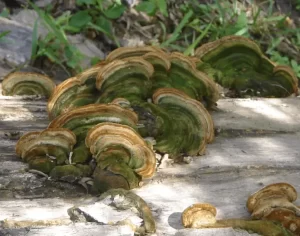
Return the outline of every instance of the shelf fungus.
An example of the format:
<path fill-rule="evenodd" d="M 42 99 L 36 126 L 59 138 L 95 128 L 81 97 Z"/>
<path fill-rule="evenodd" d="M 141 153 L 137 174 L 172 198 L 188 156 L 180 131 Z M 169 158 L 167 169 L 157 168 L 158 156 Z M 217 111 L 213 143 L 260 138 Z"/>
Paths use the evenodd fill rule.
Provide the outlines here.
<path fill-rule="evenodd" d="M 77 142 L 74 148 L 73 152 L 73 156 L 71 162 L 79 163 L 83 163 L 87 161 L 92 157 L 88 149 L 85 145 L 85 140 L 88 130 L 99 123 L 106 122 L 110 122 L 123 124 L 135 127 L 138 120 L 137 115 L 132 111 L 115 104 L 92 104 L 76 108 L 55 118 L 49 125 L 49 128 L 60 128 L 58 127 L 66 128 L 70 130 L 75 134 L 77 138 Z"/>
<path fill-rule="evenodd" d="M 106 61 L 113 61 L 118 59 L 122 59 L 132 57 L 137 57 L 142 56 L 148 53 L 152 53 L 161 52 L 163 53 L 163 50 L 159 49 L 161 48 L 150 46 L 143 46 L 139 47 L 121 47 L 117 49 L 116 49 L 107 55 L 109 56 L 106 57 Z"/>
<path fill-rule="evenodd" d="M 171 67 L 168 76 L 168 80 L 170 81 L 171 87 L 179 90 L 185 93 L 192 98 L 202 102 L 205 106 L 209 108 L 214 106 L 219 98 L 219 93 L 215 83 L 204 73 L 196 69 L 196 65 L 194 61 L 180 53 L 173 53 L 170 55 Z"/>
<path fill-rule="evenodd" d="M 215 81 L 224 87 L 228 88 L 234 92 L 236 96 L 242 97 L 252 95 L 252 96 L 271 97 L 286 97 L 298 91 L 298 81 L 292 69 L 287 66 L 278 66 L 267 58 L 262 52 L 257 44 L 253 41 L 247 38 L 240 36 L 227 36 L 220 39 L 203 45 L 196 50 L 195 54 L 200 60 L 197 64 L 197 68 L 215 79 Z"/>
<path fill-rule="evenodd" d="M 52 93 L 55 88 L 55 83 L 48 77 L 44 75 L 36 73 L 28 72 L 14 72 L 5 77 L 2 82 L 3 95 L 9 96 L 20 95 L 39 95 L 47 97 L 47 98 L 51 96 Z"/>
<path fill-rule="evenodd" d="M 209 113 L 199 101 L 192 99 L 182 92 L 172 88 L 165 88 L 159 89 L 153 94 L 153 100 L 154 104 L 157 104 L 160 109 L 152 109 L 153 113 L 162 120 L 159 134 L 155 137 L 157 144 L 153 147 L 163 153 L 168 153 L 174 156 L 181 154 L 193 155 L 204 154 L 206 146 L 206 143 L 210 143 L 214 138 L 214 127 L 212 119 Z"/>
<path fill-rule="evenodd" d="M 134 193 L 133 192 L 122 189 L 111 189 L 102 194 L 99 198 L 100 201 L 104 201 L 109 205 L 115 206 L 117 209 L 122 210 L 130 209 L 133 210 L 139 214 L 139 215 L 143 220 L 143 224 L 136 231 L 137 234 L 143 235 L 146 233 L 155 233 L 156 231 L 156 225 L 151 211 L 149 207 L 145 201 L 140 197 Z"/>
<path fill-rule="evenodd" d="M 94 103 L 99 95 L 99 91 L 96 88 L 95 81 L 96 83 L 96 76 L 102 66 L 96 66 L 98 67 L 93 67 L 83 72 L 76 77 L 72 77 L 59 84 L 54 91 L 48 102 L 47 106 L 47 110 L 50 121 L 51 120 L 62 114 L 67 112 L 78 107 Z"/>
<path fill-rule="evenodd" d="M 175 88 L 184 92 L 192 98 L 196 99 L 204 103 L 209 107 L 213 107 L 219 98 L 219 94 L 215 84 L 207 75 L 197 70 L 195 60 L 180 53 L 173 53 L 169 54 L 154 47 L 146 46 L 148 47 L 128 48 L 122 48 L 114 50 L 111 54 L 108 55 L 107 59 L 110 63 L 120 61 L 120 59 L 125 60 L 134 60 L 141 61 L 145 60 L 152 64 L 154 71 L 151 78 L 152 85 L 151 90 L 152 94 L 157 88 Z M 145 90 L 149 88 L 149 86 L 143 86 L 144 92 L 139 97 L 140 99 L 142 95 L 147 96 Z M 110 68 L 115 67 L 112 63 Z M 101 101 L 105 101 L 103 97 Z M 119 88 L 118 90 L 117 89 L 119 95 Z"/>
<path fill-rule="evenodd" d="M 251 195 L 248 199 L 247 204 L 248 211 L 250 212 L 253 219 L 263 219 L 275 221 L 279 222 L 285 227 L 289 230 L 299 236 L 300 230 L 300 209 L 292 203 L 297 199 L 297 193 L 294 187 L 289 184 L 285 183 L 274 183 L 276 184 L 271 184 L 261 189 L 255 193 Z"/>
<path fill-rule="evenodd" d="M 121 187 L 125 189 L 130 189 L 138 187 L 141 179 L 152 177 L 154 173 L 156 165 L 156 161 L 155 154 L 151 148 L 135 130 L 128 126 L 114 123 L 104 122 L 93 127 L 88 133 L 86 137 L 86 146 L 90 148 L 90 150 L 97 163 L 97 167 L 93 174 L 94 178 L 94 186 L 98 191 L 103 192 L 111 188 L 117 188 Z"/>
<path fill-rule="evenodd" d="M 183 213 L 182 214 L 182 223 L 185 228 L 201 228 L 207 226 L 214 225 L 216 222 L 216 215 L 217 211 L 215 207 L 212 205 L 207 203 L 204 203 L 200 204 L 195 204 L 185 209 Z"/>
<path fill-rule="evenodd" d="M 106 122 L 118 123 L 130 126 L 131 127 L 135 127 L 138 120 L 137 115 L 132 111 L 115 104 L 92 104 L 83 106 L 70 111 L 59 116 L 55 119 L 51 121 L 48 127 L 51 128 L 66 128 L 72 131 L 76 136 L 78 140 L 85 140 L 86 135 L 89 129 L 95 125 L 99 123 Z"/>
<path fill-rule="evenodd" d="M 101 95 L 97 101 L 97 103 L 108 103 L 112 101 L 117 98 L 124 98 L 130 101 L 144 101 L 151 95 L 150 93 L 152 85 L 151 79 L 150 79 L 154 71 L 153 65 L 141 58 L 127 58 L 122 60 L 115 60 L 105 65 L 99 72 L 97 76 L 96 83 L 96 87 L 100 92 Z"/>
<path fill-rule="evenodd" d="M 74 134 L 70 131 L 66 129 L 60 128 L 50 128 L 40 132 L 31 132 L 24 135 L 20 138 L 16 146 L 16 151 L 17 155 L 23 159 L 24 161 L 29 163 L 29 167 L 48 174 L 57 165 L 63 165 L 67 161 L 70 154 L 76 142 L 76 138 Z"/>
<path fill-rule="evenodd" d="M 198 203 L 191 206 L 184 210 L 181 217 L 183 226 L 186 228 L 195 228 L 199 229 L 204 228 L 225 228 L 229 227 L 237 229 L 242 229 L 253 233 L 257 233 L 261 235 L 268 236 L 292 236 L 293 234 L 288 230 L 281 225 L 269 220 L 232 219 L 217 220 L 216 217 L 217 212 L 216 208 L 212 205 L 208 203 Z"/>

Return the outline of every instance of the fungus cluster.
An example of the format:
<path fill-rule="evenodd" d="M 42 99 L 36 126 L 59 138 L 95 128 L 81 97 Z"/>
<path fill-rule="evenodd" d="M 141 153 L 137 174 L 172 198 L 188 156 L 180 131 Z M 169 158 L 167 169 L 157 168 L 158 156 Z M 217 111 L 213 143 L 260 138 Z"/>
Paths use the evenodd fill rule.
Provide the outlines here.
<path fill-rule="evenodd" d="M 81 177 L 89 177 L 93 179 L 92 189 L 98 192 L 102 192 L 112 188 L 132 189 L 138 186 L 143 178 L 149 178 L 154 174 L 156 165 L 155 152 L 168 153 L 173 159 L 185 155 L 201 155 L 205 153 L 206 144 L 212 142 L 214 138 L 214 127 L 212 119 L 207 109 L 214 106 L 219 98 L 219 94 L 215 81 L 209 76 L 219 76 L 220 72 L 224 73 L 217 82 L 238 77 L 232 72 L 239 68 L 247 70 L 245 75 L 256 74 L 250 78 L 265 81 L 271 69 L 276 75 L 271 78 L 286 87 L 285 91 L 294 92 L 296 84 L 293 77 L 289 77 L 289 70 L 276 67 L 264 57 L 255 43 L 240 37 L 233 37 L 230 41 L 226 38 L 198 49 L 196 57 L 187 57 L 180 53 L 168 53 L 155 47 L 119 48 L 110 53 L 104 61 L 74 77 L 68 79 L 57 86 L 51 86 L 48 80 L 40 82 L 51 95 L 48 101 L 47 107 L 50 123 L 47 130 L 42 132 L 46 141 L 41 144 L 35 141 L 31 143 L 36 149 L 36 156 L 24 157 L 23 153 L 27 148 L 23 140 L 30 137 L 37 137 L 38 133 L 30 133 L 21 138 L 17 145 L 18 149 L 17 154 L 30 163 L 30 167 L 48 174 L 54 178 L 71 180 L 70 176 L 75 176 L 76 180 Z M 61 136 L 52 136 L 53 130 L 68 130 L 76 139 L 69 148 L 57 153 L 52 150 L 57 142 L 58 152 L 65 141 L 61 141 Z M 3 87 L 6 92 L 8 87 L 15 89 L 21 87 L 21 82 L 26 84 L 24 79 L 6 79 Z M 261 68 L 257 71 L 258 65 L 263 65 L 262 79 L 260 76 Z M 243 84 L 242 88 L 249 86 L 242 81 L 237 84 Z M 21 91 L 29 91 L 26 85 Z M 149 138 L 155 141 L 151 144 L 147 141 Z M 242 65 L 234 66 L 239 60 Z M 282 90 L 277 89 L 274 95 L 279 96 L 277 92 Z M 251 63 L 253 54 L 256 61 Z M 227 73 L 229 67 L 235 67 Z M 45 162 L 46 167 L 41 164 Z"/>
<path fill-rule="evenodd" d="M 224 87 L 234 91 L 236 97 L 243 97 L 248 95 L 264 97 L 286 97 L 298 91 L 298 80 L 292 69 L 287 66 L 277 65 L 266 57 L 256 43 L 247 38 L 239 36 L 227 36 L 218 40 L 203 45 L 196 50 L 195 55 L 199 60 L 197 63 L 197 68 L 203 71 L 213 78 L 218 83 Z"/>
<path fill-rule="evenodd" d="M 251 214 L 251 219 L 227 219 L 217 220 L 216 217 L 217 211 L 215 207 L 208 203 L 200 203 L 192 205 L 184 210 L 182 214 L 182 223 L 185 228 L 222 228 L 227 227 L 238 228 L 268 236 L 295 235 L 300 235 L 300 209 L 292 203 L 297 199 L 297 193 L 294 187 L 286 183 L 275 183 L 265 187 L 253 194 L 248 198 L 247 205 L 248 210 Z"/>

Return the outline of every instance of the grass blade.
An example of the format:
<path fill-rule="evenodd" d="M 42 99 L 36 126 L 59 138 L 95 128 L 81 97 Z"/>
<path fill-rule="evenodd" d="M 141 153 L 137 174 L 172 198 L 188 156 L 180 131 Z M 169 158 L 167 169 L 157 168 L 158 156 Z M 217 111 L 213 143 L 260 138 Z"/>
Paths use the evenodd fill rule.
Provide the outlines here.
<path fill-rule="evenodd" d="M 184 55 L 190 55 L 195 48 L 205 36 L 206 36 L 212 25 L 212 23 L 210 23 L 204 30 L 188 48 L 184 51 Z"/>
<path fill-rule="evenodd" d="M 191 10 L 189 10 L 184 16 L 181 21 L 178 25 L 177 27 L 170 38 L 161 44 L 161 47 L 166 47 L 171 43 L 175 41 L 176 41 L 176 40 L 180 34 L 180 33 L 184 27 L 189 21 L 193 14 L 193 11 Z"/>
<path fill-rule="evenodd" d="M 0 32 L 0 39 L 4 37 L 10 33 L 10 31 L 2 31 L 4 32 Z"/>
<path fill-rule="evenodd" d="M 38 19 L 37 19 L 34 24 L 34 26 L 32 34 L 32 45 L 31 56 L 31 60 L 35 60 L 34 59 L 37 53 L 38 43 Z"/>

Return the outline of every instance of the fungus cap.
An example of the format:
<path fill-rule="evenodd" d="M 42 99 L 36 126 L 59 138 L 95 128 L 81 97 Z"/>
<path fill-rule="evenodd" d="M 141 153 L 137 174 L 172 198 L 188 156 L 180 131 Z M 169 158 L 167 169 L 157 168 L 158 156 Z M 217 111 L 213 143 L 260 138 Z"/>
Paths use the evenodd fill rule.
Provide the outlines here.
<path fill-rule="evenodd" d="M 3 95 L 42 95 L 46 97 L 50 97 L 56 85 L 55 84 L 49 77 L 41 74 L 30 72 L 16 72 L 8 74 L 3 80 L 2 83 Z"/>
<path fill-rule="evenodd" d="M 56 164 L 62 164 L 66 161 L 76 142 L 76 138 L 74 134 L 70 130 L 62 128 L 56 128 L 52 129 L 50 128 L 40 132 L 31 132 L 26 134 L 20 138 L 16 146 L 16 151 L 17 155 L 21 157 L 25 161 L 29 163 L 37 159 L 41 159 L 41 162 L 36 162 L 35 164 L 39 163 L 39 165 L 42 169 L 44 168 L 42 164 L 48 165 L 47 161 L 42 161 L 42 159 L 48 158 L 56 160 Z"/>
<path fill-rule="evenodd" d="M 140 136 L 135 130 L 128 126 L 114 123 L 105 122 L 97 125 L 90 129 L 86 137 L 86 146 L 89 147 L 92 154 L 99 154 L 99 152 L 104 151 L 110 148 L 110 152 L 113 152 L 114 147 L 120 147 L 124 148 L 129 151 L 130 155 L 127 165 L 135 171 L 139 175 L 145 178 L 151 177 L 154 173 L 156 165 L 156 160 L 154 152 L 149 148 L 147 144 Z"/>
<path fill-rule="evenodd" d="M 145 54 L 155 52 L 163 52 L 162 50 L 156 47 L 150 46 L 143 46 L 139 47 L 120 47 L 114 50 L 111 53 L 110 52 L 106 58 L 106 61 L 112 61 L 118 59 L 122 59 L 132 57 L 142 56 Z"/>
<path fill-rule="evenodd" d="M 65 103 L 68 100 L 72 100 L 75 98 L 77 90 L 81 83 L 80 80 L 75 77 L 73 77 L 64 81 L 57 86 L 53 92 L 47 104 L 47 111 L 50 119 L 56 118 L 55 117 L 60 114 L 66 112 L 69 110 Z"/>
<path fill-rule="evenodd" d="M 133 126 L 137 123 L 138 119 L 137 115 L 132 111 L 121 107 L 115 104 L 92 104 L 83 106 L 70 111 L 59 116 L 50 123 L 48 127 L 50 128 L 63 127 L 68 124 L 70 124 L 73 128 L 77 128 L 79 124 L 85 125 L 91 122 L 91 123 L 96 122 L 95 117 L 99 117 L 99 122 L 102 121 L 120 123 L 124 122 Z M 80 119 L 78 124 L 71 125 L 71 124 L 74 119 Z M 103 119 L 101 118 L 103 115 Z"/>
<path fill-rule="evenodd" d="M 208 226 L 214 225 L 216 223 L 216 219 L 215 217 L 217 212 L 215 207 L 212 205 L 208 203 L 197 203 L 199 204 L 194 204 L 184 210 L 181 217 L 183 225 L 186 228 L 204 228 Z"/>
<path fill-rule="evenodd" d="M 118 77 L 121 78 L 132 73 L 137 74 L 135 73 L 140 73 L 144 75 L 146 78 L 150 78 L 153 74 L 154 70 L 153 66 L 148 62 L 145 60 L 141 58 L 125 58 L 127 59 L 119 60 L 115 60 L 109 63 L 102 67 L 97 76 L 96 85 L 97 89 L 100 90 L 105 81 L 110 81 L 109 79 L 115 74 L 119 73 Z"/>

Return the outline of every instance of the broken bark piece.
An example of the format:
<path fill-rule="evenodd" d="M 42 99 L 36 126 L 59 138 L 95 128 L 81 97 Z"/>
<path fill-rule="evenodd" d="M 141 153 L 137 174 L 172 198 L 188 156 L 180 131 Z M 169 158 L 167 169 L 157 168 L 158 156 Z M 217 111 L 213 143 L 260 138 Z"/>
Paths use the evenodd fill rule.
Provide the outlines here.
<path fill-rule="evenodd" d="M 300 216 L 300 209 L 292 203 L 297 199 L 297 193 L 294 187 L 287 183 L 274 183 L 276 184 L 271 184 L 261 189 L 255 193 L 251 195 L 248 199 L 247 204 L 248 211 L 252 214 L 252 218 L 256 219 L 260 219 L 269 214 L 275 208 L 285 208 L 293 211 Z"/>
<path fill-rule="evenodd" d="M 215 215 L 216 217 L 216 209 L 213 205 L 205 203 L 198 203 L 189 207 L 183 212 L 182 217 L 182 222 L 185 228 L 191 228 L 224 228 L 231 227 L 237 229 L 242 229 L 251 232 L 257 233 L 266 236 L 292 236 L 293 233 L 284 228 L 281 224 L 266 220 L 256 220 L 236 219 L 232 219 L 216 220 Z"/>
<path fill-rule="evenodd" d="M 99 197 L 99 200 L 104 202 L 108 205 L 110 205 L 114 206 L 118 209 L 136 209 L 136 213 L 137 211 L 139 215 L 144 221 L 143 224 L 138 231 L 140 233 L 155 233 L 156 231 L 156 225 L 151 211 L 149 207 L 145 201 L 140 197 L 134 193 L 130 191 L 122 189 L 111 189 L 104 193 Z"/>
<path fill-rule="evenodd" d="M 3 95 L 9 96 L 20 95 L 39 95 L 47 97 L 47 98 L 50 97 L 55 88 L 55 83 L 48 77 L 44 75 L 36 73 L 28 72 L 15 72 L 8 75 L 3 79 L 2 83 Z"/>
<path fill-rule="evenodd" d="M 263 217 L 263 219 L 280 222 L 284 227 L 292 232 L 296 235 L 300 235 L 300 217 L 296 215 L 294 211 L 284 208 L 275 208 L 268 214 Z"/>

